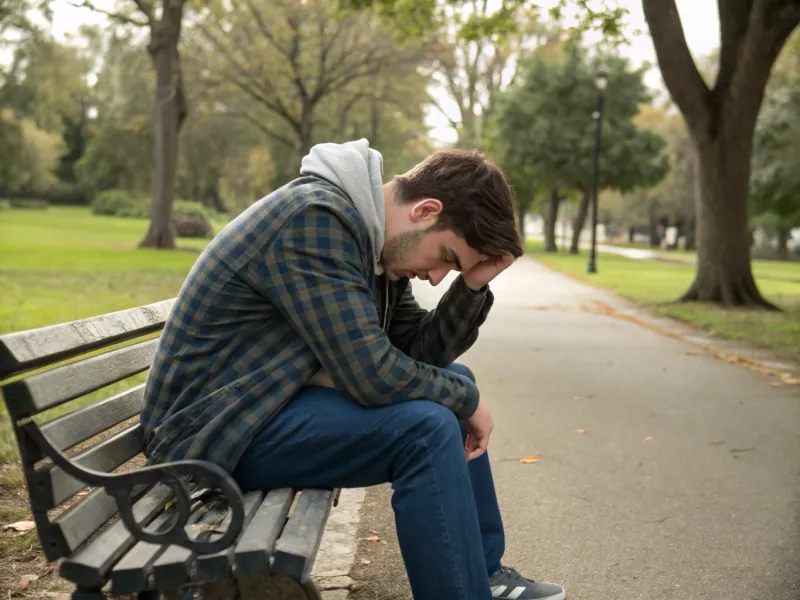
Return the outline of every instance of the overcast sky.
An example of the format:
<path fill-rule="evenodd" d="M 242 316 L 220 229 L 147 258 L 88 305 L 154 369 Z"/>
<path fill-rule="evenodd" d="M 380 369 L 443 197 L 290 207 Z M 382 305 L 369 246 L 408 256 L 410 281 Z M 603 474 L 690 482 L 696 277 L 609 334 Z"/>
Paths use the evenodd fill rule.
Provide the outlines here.
<path fill-rule="evenodd" d="M 695 57 L 706 55 L 719 46 L 719 23 L 716 0 L 676 0 L 689 47 Z M 621 50 L 637 66 L 643 62 L 648 62 L 654 65 L 647 77 L 647 84 L 653 87 L 662 87 L 652 43 L 642 11 L 641 0 L 616 0 L 617 5 L 627 8 L 630 13 L 628 19 L 628 32 L 631 43 Z M 65 0 L 60 0 L 54 3 L 54 34 L 61 39 L 71 33 L 76 33 L 80 25 L 86 23 L 104 24 L 104 18 L 85 9 L 74 7 Z M 455 139 L 455 132 L 449 127 L 447 118 L 434 109 L 429 112 L 427 122 L 432 128 L 434 138 L 443 141 L 451 141 Z M 445 97 L 440 97 L 440 104 L 454 116 L 456 115 L 455 105 Z M 113 0 L 95 0 L 95 5 L 109 9 L 114 5 Z M 556 4 L 558 0 L 540 0 L 539 4 L 544 10 Z M 641 30 L 644 34 L 637 36 L 631 35 L 635 30 Z"/>

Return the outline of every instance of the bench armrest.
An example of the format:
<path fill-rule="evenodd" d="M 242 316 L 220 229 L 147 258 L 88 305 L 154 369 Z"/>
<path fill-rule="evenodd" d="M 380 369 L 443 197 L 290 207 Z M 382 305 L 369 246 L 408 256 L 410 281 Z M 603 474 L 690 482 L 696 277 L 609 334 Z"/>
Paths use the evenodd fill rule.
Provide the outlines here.
<path fill-rule="evenodd" d="M 107 473 L 81 467 L 73 462 L 48 440 L 36 423 L 30 421 L 21 427 L 40 448 L 43 453 L 68 474 L 89 485 L 103 488 L 116 500 L 121 519 L 136 540 L 158 544 L 175 544 L 200 554 L 217 552 L 230 546 L 237 538 L 242 530 L 244 519 L 244 500 L 240 489 L 231 476 L 216 464 L 198 460 L 185 460 L 153 465 L 122 473 Z M 225 532 L 216 539 L 210 540 L 211 532 L 201 532 L 196 539 L 190 538 L 185 529 L 191 514 L 191 499 L 185 481 L 191 477 L 204 480 L 214 487 L 219 488 L 224 496 L 231 511 L 231 520 Z M 135 487 L 150 486 L 159 483 L 167 486 L 175 493 L 177 517 L 167 530 L 159 532 L 146 531 L 135 519 L 132 512 Z"/>

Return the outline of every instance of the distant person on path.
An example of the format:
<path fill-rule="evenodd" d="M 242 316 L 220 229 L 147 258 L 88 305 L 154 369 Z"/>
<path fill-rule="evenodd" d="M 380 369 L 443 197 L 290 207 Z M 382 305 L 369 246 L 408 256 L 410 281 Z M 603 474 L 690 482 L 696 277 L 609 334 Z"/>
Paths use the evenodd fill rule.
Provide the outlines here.
<path fill-rule="evenodd" d="M 383 183 L 381 154 L 361 140 L 342 144 L 319 144 L 302 161 L 301 176 L 255 203 L 224 228 L 196 261 L 166 322 L 148 378 L 141 417 L 149 462 L 204 458 L 229 470 L 242 489 L 363 487 L 391 482 L 399 541 L 414 596 L 417 600 L 564 599 L 564 590 L 558 585 L 532 582 L 502 564 L 504 532 L 486 449 L 494 423 L 469 369 L 453 362 L 473 344 L 494 300 L 488 284 L 524 252 L 514 219 L 512 192 L 500 168 L 475 151 L 438 151 L 405 174 Z M 437 286 L 453 268 L 461 272 L 433 312 L 423 310 L 413 298 L 409 279 L 418 278 Z"/>

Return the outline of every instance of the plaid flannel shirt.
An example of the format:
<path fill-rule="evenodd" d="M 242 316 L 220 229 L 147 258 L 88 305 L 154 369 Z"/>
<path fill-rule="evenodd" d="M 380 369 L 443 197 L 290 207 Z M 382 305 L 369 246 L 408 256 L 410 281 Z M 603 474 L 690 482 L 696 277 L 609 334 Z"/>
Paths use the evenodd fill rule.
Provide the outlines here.
<path fill-rule="evenodd" d="M 478 403 L 478 389 L 466 378 L 443 369 L 472 345 L 494 299 L 488 289 L 473 293 L 459 276 L 433 312 L 422 310 L 413 298 L 408 281 L 391 282 L 376 276 L 366 225 L 343 191 L 320 178 L 300 178 L 260 200 L 231 222 L 207 247 L 191 269 L 162 332 L 147 382 L 141 417 L 146 443 L 146 454 L 150 463 L 184 459 L 207 459 L 231 471 L 257 432 L 322 368 L 328 373 L 336 387 L 364 406 L 379 406 L 421 398 L 443 404 L 461 418 L 470 416 Z"/>

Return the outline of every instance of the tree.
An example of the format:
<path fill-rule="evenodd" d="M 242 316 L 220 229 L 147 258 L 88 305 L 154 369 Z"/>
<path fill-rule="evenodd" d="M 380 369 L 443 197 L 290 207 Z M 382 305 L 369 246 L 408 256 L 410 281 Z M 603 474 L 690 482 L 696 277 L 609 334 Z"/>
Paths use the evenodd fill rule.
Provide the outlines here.
<path fill-rule="evenodd" d="M 154 77 L 142 44 L 132 30 L 112 30 L 97 50 L 103 58 L 92 93 L 92 101 L 97 114 L 89 126 L 90 140 L 82 157 L 76 165 L 76 174 L 82 184 L 95 191 L 113 188 L 125 188 L 144 196 L 152 184 L 153 153 L 152 90 Z"/>
<path fill-rule="evenodd" d="M 217 85 L 217 100 L 230 116 L 243 119 L 283 146 L 281 154 L 290 156 L 289 172 L 296 173 L 301 159 L 310 149 L 315 139 L 315 129 L 325 116 L 322 106 L 333 97 L 355 102 L 362 98 L 380 96 L 374 87 L 375 81 L 412 76 L 424 54 L 417 45 L 400 45 L 392 31 L 381 29 L 374 14 L 362 11 L 337 17 L 334 4 L 326 0 L 309 0 L 302 2 L 287 0 L 244 0 L 236 3 L 217 2 L 197 20 L 196 29 L 199 34 L 192 52 L 194 61 L 201 62 L 207 70 L 208 83 Z"/>
<path fill-rule="evenodd" d="M 753 171 L 750 186 L 750 207 L 755 223 L 777 238 L 777 256 L 786 261 L 789 257 L 787 243 L 791 230 L 800 226 L 800 155 L 800 68 L 800 52 L 788 54 L 776 68 L 774 85 L 772 81 L 757 124 L 752 164 Z"/>
<path fill-rule="evenodd" d="M 659 134 L 636 126 L 633 121 L 641 103 L 649 100 L 641 70 L 632 70 L 624 59 L 610 54 L 589 62 L 581 48 L 574 46 L 568 51 L 556 51 L 550 47 L 537 50 L 524 70 L 521 81 L 505 95 L 497 114 L 499 135 L 504 141 L 503 165 L 513 172 L 518 165 L 528 165 L 526 175 L 535 179 L 539 190 L 549 190 L 549 207 L 545 220 L 549 239 L 554 232 L 559 200 L 564 191 L 575 190 L 580 193 L 580 201 L 573 229 L 574 233 L 571 250 L 577 252 L 580 233 L 587 215 L 592 188 L 594 141 L 594 123 L 592 119 L 597 92 L 593 78 L 601 61 L 610 74 L 605 106 L 603 142 L 600 160 L 601 187 L 623 190 L 652 186 L 664 176 L 668 167 L 662 155 L 664 142 Z M 555 252 L 555 241 L 547 239 L 547 247 Z"/>
<path fill-rule="evenodd" d="M 147 47 L 155 72 L 155 103 L 153 113 L 154 149 L 154 163 L 152 185 L 151 219 L 148 231 L 139 245 L 143 247 L 166 248 L 171 249 L 175 247 L 175 234 L 172 224 L 172 211 L 175 176 L 177 170 L 179 133 L 188 113 L 178 46 L 180 41 L 183 16 L 186 0 L 133 0 L 137 14 L 133 14 L 133 5 L 126 11 L 110 12 L 97 7 L 89 0 L 83 0 L 81 4 L 73 3 L 107 15 L 119 23 L 149 28 L 149 42 Z"/>
<path fill-rule="evenodd" d="M 506 0 L 497 7 L 484 0 L 465 5 L 444 5 L 442 9 L 443 24 L 436 33 L 430 50 L 433 61 L 431 74 L 438 87 L 446 92 L 457 106 L 458 115 L 455 119 L 439 103 L 433 95 L 429 95 L 429 102 L 446 117 L 459 136 L 458 145 L 479 148 L 487 139 L 483 132 L 485 120 L 491 117 L 495 97 L 516 79 L 519 64 L 527 53 L 549 34 L 541 24 L 537 11 L 516 0 Z"/>
<path fill-rule="evenodd" d="M 701 192 L 697 208 L 698 228 L 698 252 L 697 271 L 693 282 L 680 300 L 717 302 L 728 306 L 745 305 L 777 308 L 763 298 L 756 285 L 751 271 L 748 220 L 748 196 L 754 131 L 771 68 L 788 37 L 800 21 L 800 3 L 796 0 L 718 0 L 720 12 L 721 43 L 718 74 L 711 89 L 703 80 L 687 46 L 675 0 L 642 0 L 664 82 L 686 121 L 698 153 Z"/>

